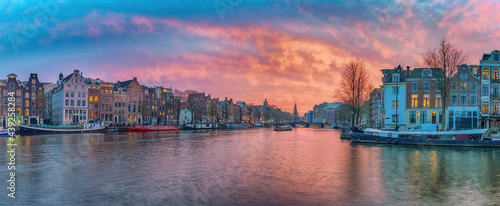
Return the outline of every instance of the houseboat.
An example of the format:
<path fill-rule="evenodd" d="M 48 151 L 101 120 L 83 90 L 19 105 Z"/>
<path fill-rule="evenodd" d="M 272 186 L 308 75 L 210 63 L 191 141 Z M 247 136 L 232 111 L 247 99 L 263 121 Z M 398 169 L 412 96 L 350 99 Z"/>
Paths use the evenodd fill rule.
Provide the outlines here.
<path fill-rule="evenodd" d="M 144 127 L 136 128 L 137 133 L 138 132 L 147 132 L 164 131 L 176 131 L 180 130 L 174 126 L 142 126 Z"/>
<path fill-rule="evenodd" d="M 363 131 L 351 131 L 350 133 L 352 142 L 366 142 L 370 143 L 393 144 L 423 145 L 446 146 L 456 146 L 479 147 L 500 147 L 500 140 L 491 139 L 489 136 L 485 136 L 487 129 L 467 130 L 458 131 L 428 132 L 423 131 L 421 132 L 397 131 L 388 131 L 372 129 L 367 129 Z"/>
<path fill-rule="evenodd" d="M 219 128 L 219 124 L 217 123 L 188 123 L 190 124 L 186 124 L 186 129 L 194 130 L 203 129 L 217 129 Z"/>
<path fill-rule="evenodd" d="M 0 129 L 0 136 L 9 136 L 8 131 L 7 129 Z"/>
<path fill-rule="evenodd" d="M 107 130 L 108 129 L 100 124 L 98 124 L 80 125 L 76 126 L 54 126 L 46 125 L 32 126 L 24 125 L 20 124 L 18 130 L 20 135 L 26 134 L 30 135 L 39 134 L 55 134 L 78 133 L 97 133 L 106 132 Z"/>
<path fill-rule="evenodd" d="M 274 131 L 292 131 L 293 129 L 293 127 L 289 125 L 281 125 L 283 126 L 278 126 L 274 127 Z"/>

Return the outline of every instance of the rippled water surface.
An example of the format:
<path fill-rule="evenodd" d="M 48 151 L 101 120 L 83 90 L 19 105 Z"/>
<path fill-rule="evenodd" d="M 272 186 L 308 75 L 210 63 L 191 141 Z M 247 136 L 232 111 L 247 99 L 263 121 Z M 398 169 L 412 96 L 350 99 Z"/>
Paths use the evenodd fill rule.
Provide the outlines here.
<path fill-rule="evenodd" d="M 470 148 L 360 144 L 340 140 L 338 130 L 298 128 L 288 132 L 274 132 L 268 128 L 243 130 L 166 133 L 124 133 L 53 135 L 18 137 L 16 177 L 16 199 L 7 198 L 8 160 L 5 138 L 0 139 L 1 159 L 0 176 L 4 181 L 0 196 L 1 204 L 38 205 L 437 205 L 489 205 L 500 204 L 500 148 Z"/>

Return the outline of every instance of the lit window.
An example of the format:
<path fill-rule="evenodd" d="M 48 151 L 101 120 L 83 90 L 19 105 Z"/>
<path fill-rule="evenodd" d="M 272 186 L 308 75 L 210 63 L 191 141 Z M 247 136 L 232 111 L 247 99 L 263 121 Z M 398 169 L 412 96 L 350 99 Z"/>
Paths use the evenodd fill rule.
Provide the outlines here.
<path fill-rule="evenodd" d="M 418 95 L 414 94 L 413 96 L 412 94 L 412 107 L 418 107 Z"/>
<path fill-rule="evenodd" d="M 460 85 L 460 89 L 463 90 L 467 90 L 467 83 L 465 82 L 461 82 Z"/>
<path fill-rule="evenodd" d="M 488 104 L 487 103 L 483 103 L 482 109 L 482 113 L 484 114 L 488 114 L 489 112 Z"/>
<path fill-rule="evenodd" d="M 423 103 L 423 107 L 429 107 L 429 103 L 430 95 L 429 94 L 425 94 L 424 96 Z"/>
<path fill-rule="evenodd" d="M 483 69 L 482 75 L 482 79 L 489 79 L 489 72 L 488 68 L 484 68 L 486 69 Z"/>
<path fill-rule="evenodd" d="M 442 105 L 442 100 L 440 95 L 436 95 L 436 103 L 435 107 L 441 107 Z"/>
<path fill-rule="evenodd" d="M 458 83 L 456 82 L 451 82 L 451 89 L 453 90 L 457 90 L 458 88 Z"/>

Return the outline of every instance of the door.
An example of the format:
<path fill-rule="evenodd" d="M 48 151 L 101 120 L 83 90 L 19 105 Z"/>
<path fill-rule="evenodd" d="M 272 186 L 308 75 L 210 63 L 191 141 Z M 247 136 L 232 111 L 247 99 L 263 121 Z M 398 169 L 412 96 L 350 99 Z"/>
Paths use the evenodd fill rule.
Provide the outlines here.
<path fill-rule="evenodd" d="M 436 124 L 436 112 L 432 112 L 432 124 Z"/>

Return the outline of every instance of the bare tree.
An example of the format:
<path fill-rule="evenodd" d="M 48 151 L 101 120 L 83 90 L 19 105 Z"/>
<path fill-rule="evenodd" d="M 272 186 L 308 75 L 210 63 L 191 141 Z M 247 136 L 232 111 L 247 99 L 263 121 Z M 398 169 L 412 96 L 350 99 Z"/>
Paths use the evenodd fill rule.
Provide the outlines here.
<path fill-rule="evenodd" d="M 342 79 L 341 80 L 340 86 L 336 91 L 336 98 L 341 101 L 349 107 L 352 113 L 352 118 L 351 118 L 353 126 L 359 123 L 359 118 L 363 102 L 369 94 L 369 89 L 370 83 L 368 82 L 369 76 L 366 70 L 364 61 L 357 59 L 350 61 L 344 68 L 343 72 L 341 74 Z"/>
<path fill-rule="evenodd" d="M 437 82 L 441 88 L 442 106 L 442 114 L 443 116 L 442 129 L 446 131 L 446 122 L 445 113 L 447 105 L 447 98 L 449 94 L 450 88 L 450 79 L 457 71 L 457 66 L 461 64 L 467 63 L 469 55 L 465 54 L 463 50 L 445 38 L 443 36 L 439 41 L 437 46 L 431 48 L 427 48 L 425 52 L 421 54 L 425 65 L 430 68 L 441 68 L 443 72 L 439 72 L 435 78 Z"/>
<path fill-rule="evenodd" d="M 181 102 L 187 102 L 187 101 L 189 94 L 192 94 L 199 93 L 198 91 L 187 89 L 189 90 L 181 91 L 177 89 L 174 89 L 173 94 L 175 96 L 180 97 Z"/>

